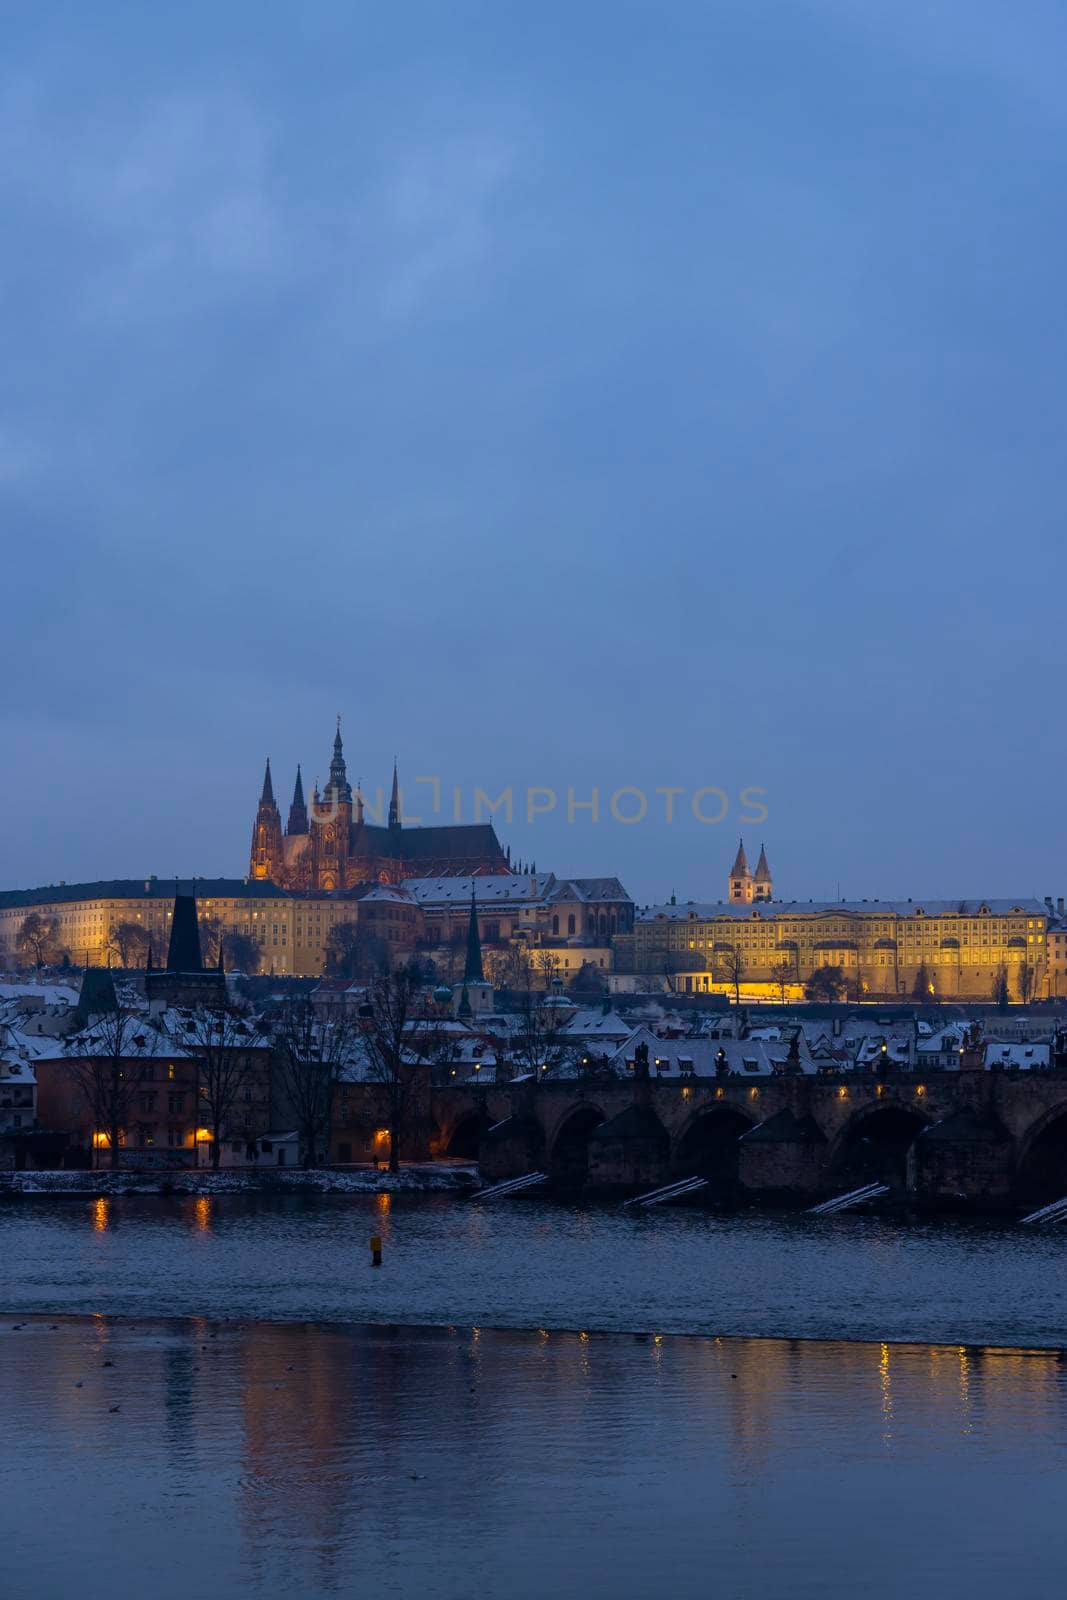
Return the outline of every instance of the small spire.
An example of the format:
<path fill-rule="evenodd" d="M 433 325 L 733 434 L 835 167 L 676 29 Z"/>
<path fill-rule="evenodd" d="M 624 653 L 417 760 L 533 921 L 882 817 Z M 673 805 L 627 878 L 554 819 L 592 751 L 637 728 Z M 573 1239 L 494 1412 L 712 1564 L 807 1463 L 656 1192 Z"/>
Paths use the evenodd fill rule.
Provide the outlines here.
<path fill-rule="evenodd" d="M 732 878 L 748 877 L 750 874 L 743 844 L 743 840 L 739 840 L 739 848 L 730 874 Z"/>
<path fill-rule="evenodd" d="M 269 755 L 266 764 L 260 803 L 274 805 L 274 798 L 270 762 Z"/>
<path fill-rule="evenodd" d="M 765 847 L 761 844 L 761 848 L 756 870 L 755 875 L 755 880 L 762 883 L 771 881 L 771 875 L 765 851 Z"/>
<path fill-rule="evenodd" d="M 301 768 L 298 763 L 292 801 L 290 808 L 286 832 L 290 835 L 306 834 L 308 830 L 308 817 L 302 782 Z"/>
<path fill-rule="evenodd" d="M 475 890 L 472 883 L 472 888 L 464 972 L 464 991 L 469 982 L 484 982 L 484 977 Z"/>
<path fill-rule="evenodd" d="M 388 825 L 390 829 L 396 829 L 400 827 L 400 809 L 398 771 L 396 757 L 394 757 L 391 797 L 388 815 Z"/>

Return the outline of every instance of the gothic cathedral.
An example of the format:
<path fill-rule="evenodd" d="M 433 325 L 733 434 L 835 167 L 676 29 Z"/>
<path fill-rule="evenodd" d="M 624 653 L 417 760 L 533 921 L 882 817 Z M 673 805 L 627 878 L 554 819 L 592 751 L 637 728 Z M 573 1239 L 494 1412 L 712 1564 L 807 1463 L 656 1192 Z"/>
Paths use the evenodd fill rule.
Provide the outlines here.
<path fill-rule="evenodd" d="M 283 832 L 268 759 L 252 837 L 250 876 L 291 890 L 344 891 L 368 882 L 399 883 L 404 879 L 508 873 L 511 868 L 491 823 L 403 828 L 398 776 L 395 764 L 387 822 L 368 821 L 363 796 L 348 783 L 339 719 L 327 783 L 321 795 L 316 784 L 309 807 L 305 802 L 301 772 L 298 765 L 287 824 Z"/>

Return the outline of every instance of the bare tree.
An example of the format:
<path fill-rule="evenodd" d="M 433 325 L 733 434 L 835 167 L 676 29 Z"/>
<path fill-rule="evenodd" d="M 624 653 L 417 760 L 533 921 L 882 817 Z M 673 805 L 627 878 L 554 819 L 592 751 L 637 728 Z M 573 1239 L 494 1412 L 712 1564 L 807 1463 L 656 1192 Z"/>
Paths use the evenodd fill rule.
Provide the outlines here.
<path fill-rule="evenodd" d="M 532 966 L 529 949 L 524 943 L 517 943 L 500 950 L 483 950 L 483 968 L 487 978 L 494 988 L 520 991 L 529 989 L 532 975 Z"/>
<path fill-rule="evenodd" d="M 934 986 L 929 969 L 924 959 L 917 969 L 912 990 L 912 998 L 918 1002 L 929 1002 L 932 998 Z"/>
<path fill-rule="evenodd" d="M 16 940 L 16 952 L 23 962 L 32 961 L 33 965 L 39 969 L 60 959 L 62 953 L 59 940 L 59 925 L 57 915 L 32 910 L 23 920 Z"/>
<path fill-rule="evenodd" d="M 265 1050 L 266 1042 L 257 1036 L 254 1026 L 239 1009 L 229 1004 L 213 1008 L 201 1007 L 184 1017 L 181 1038 L 186 1049 L 198 1058 L 198 1105 L 200 1117 L 210 1136 L 212 1167 L 217 1171 L 221 1162 L 221 1142 L 240 1096 L 247 1090 L 251 1091 L 258 1077 L 260 1062 L 259 1052 Z"/>
<path fill-rule="evenodd" d="M 1020 1002 L 1024 1005 L 1029 1004 L 1034 995 L 1036 983 L 1036 967 L 1028 961 L 1024 961 L 1019 968 L 1017 978 L 1017 983 Z"/>
<path fill-rule="evenodd" d="M 999 1010 L 1007 1011 L 1010 1001 L 1010 994 L 1007 968 L 1005 964 L 1001 963 L 991 983 L 991 995 Z"/>
<path fill-rule="evenodd" d="M 847 991 L 847 979 L 843 968 L 839 965 L 824 965 L 816 968 L 804 984 L 807 1001 L 835 1004 L 844 997 Z"/>
<path fill-rule="evenodd" d="M 205 966 L 212 967 L 217 965 L 223 934 L 222 923 L 218 917 L 198 910 L 198 922 L 202 959 Z"/>
<path fill-rule="evenodd" d="M 385 941 L 370 933 L 355 920 L 347 919 L 334 926 L 329 935 L 326 952 L 326 968 L 331 975 L 359 979 L 377 976 L 389 969 L 389 952 Z"/>
<path fill-rule="evenodd" d="M 395 1174 L 399 1169 L 400 1152 L 420 1114 L 424 1072 L 420 1072 L 419 1054 L 415 1029 L 422 1015 L 423 984 L 421 971 L 417 963 L 411 962 L 389 973 L 381 973 L 370 984 L 365 1005 L 360 1008 L 363 1023 L 362 1036 L 368 1080 L 384 1090 L 385 1112 L 389 1135 L 389 1171 Z"/>
<path fill-rule="evenodd" d="M 65 1042 L 67 1073 L 83 1095 L 92 1123 L 92 1141 L 94 1152 L 101 1137 L 105 1138 L 113 1170 L 120 1166 L 120 1150 L 126 1136 L 135 1107 L 134 1097 L 148 1080 L 153 1061 L 145 1052 L 144 1039 L 148 1026 L 143 1017 L 128 1015 L 116 1006 L 95 1018 L 91 1026 L 78 1035 L 68 1036 Z"/>
<path fill-rule="evenodd" d="M 109 947 L 117 956 L 121 968 L 139 968 L 145 965 L 150 942 L 148 932 L 141 923 L 130 920 L 121 920 L 110 925 L 108 940 Z"/>
<path fill-rule="evenodd" d="M 524 1072 L 539 1081 L 549 1072 L 562 1066 L 577 1058 L 578 1053 L 573 1041 L 561 1032 L 558 1008 L 548 1003 L 548 997 L 542 992 L 529 989 L 524 994 L 518 1014 L 518 1024 L 510 1038 L 508 1046 L 511 1057 Z"/>
<path fill-rule="evenodd" d="M 560 975 L 561 966 L 558 954 L 553 950 L 547 947 L 541 947 L 536 951 L 533 962 L 534 971 L 542 986 L 546 991 L 550 991 L 553 983 Z"/>
<path fill-rule="evenodd" d="M 771 971 L 772 980 L 778 991 L 779 1001 L 783 1006 L 786 1002 L 787 992 L 794 979 L 793 970 L 793 963 L 787 959 L 782 959 L 773 965 Z"/>
<path fill-rule="evenodd" d="M 717 969 L 719 980 L 731 984 L 734 991 L 735 1006 L 740 1006 L 740 988 L 746 969 L 744 955 L 740 945 L 724 946 L 714 952 L 714 963 Z"/>
<path fill-rule="evenodd" d="M 223 961 L 227 971 L 238 972 L 251 976 L 258 972 L 261 958 L 260 944 L 250 935 L 237 930 L 228 930 L 222 936 Z"/>
<path fill-rule="evenodd" d="M 319 1165 L 319 1151 L 329 1146 L 335 1092 L 352 1057 L 359 1027 L 351 1011 L 342 1005 L 314 1008 L 306 998 L 288 1003 L 275 1030 L 275 1059 L 281 1087 L 297 1125 L 305 1169 Z"/>

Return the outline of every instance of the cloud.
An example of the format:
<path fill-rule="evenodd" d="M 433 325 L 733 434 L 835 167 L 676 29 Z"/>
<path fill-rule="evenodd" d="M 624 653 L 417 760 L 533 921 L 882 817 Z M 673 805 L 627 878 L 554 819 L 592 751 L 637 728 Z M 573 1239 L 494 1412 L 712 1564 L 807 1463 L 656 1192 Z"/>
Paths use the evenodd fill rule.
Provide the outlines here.
<path fill-rule="evenodd" d="M 475 270 L 490 255 L 493 237 L 491 212 L 513 170 L 513 149 L 490 136 L 464 140 L 409 154 L 387 188 L 385 206 L 386 234 L 384 244 L 387 272 L 383 306 L 388 315 L 402 317 L 416 313 L 439 287 Z"/>
<path fill-rule="evenodd" d="M 938 71 L 977 75 L 1002 85 L 1018 100 L 1050 121 L 1063 122 L 1065 109 L 1061 66 L 1067 46 L 1067 35 L 1062 8 L 1050 0 L 1035 0 L 1024 14 L 998 0 L 972 0 L 964 7 L 955 0 L 869 0 L 862 5 L 853 0 L 798 0 L 804 10 L 843 22 L 851 32 L 860 31 Z"/>
<path fill-rule="evenodd" d="M 246 293 L 252 280 L 275 284 L 285 278 L 292 260 L 289 237 L 271 179 L 271 137 L 261 114 L 241 91 L 184 91 L 101 107 L 72 109 L 65 97 L 23 77 L 0 86 L 0 143 L 7 152 L 0 183 L 9 203 L 20 210 L 26 225 L 74 236 L 84 257 L 80 283 L 84 310 L 129 315 L 147 311 L 169 314 L 193 299 Z"/>

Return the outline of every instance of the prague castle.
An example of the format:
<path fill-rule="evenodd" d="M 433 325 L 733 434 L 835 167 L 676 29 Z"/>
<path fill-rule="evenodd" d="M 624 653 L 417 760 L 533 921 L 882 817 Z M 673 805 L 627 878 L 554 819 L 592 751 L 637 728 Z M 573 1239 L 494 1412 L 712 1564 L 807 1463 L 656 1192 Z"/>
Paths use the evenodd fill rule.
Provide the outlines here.
<path fill-rule="evenodd" d="M 343 891 L 364 883 L 398 884 L 405 879 L 507 873 L 512 869 L 491 824 L 431 826 L 403 829 L 398 774 L 394 763 L 391 796 L 386 824 L 366 820 L 368 808 L 358 787 L 355 796 L 348 780 L 338 719 L 327 785 L 321 795 L 316 785 L 309 808 L 305 801 L 301 772 L 298 766 L 293 796 L 284 833 L 268 759 L 252 837 L 250 876 L 255 881 L 268 880 L 285 889 L 311 891 Z"/>
<path fill-rule="evenodd" d="M 799 998 L 800 988 L 822 966 L 839 970 L 849 998 L 989 999 L 1002 976 L 1011 1001 L 1059 997 L 1067 993 L 1067 921 L 1062 900 L 1010 899 L 811 901 L 776 901 L 765 850 L 761 850 L 755 874 L 750 871 L 742 842 L 728 878 L 726 901 L 655 904 L 638 911 L 632 932 L 615 939 L 615 969 L 662 981 L 682 993 L 743 991 L 749 999 L 770 998 L 787 983 Z"/>

